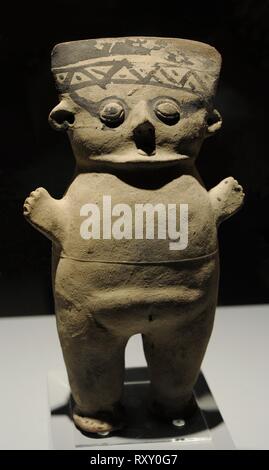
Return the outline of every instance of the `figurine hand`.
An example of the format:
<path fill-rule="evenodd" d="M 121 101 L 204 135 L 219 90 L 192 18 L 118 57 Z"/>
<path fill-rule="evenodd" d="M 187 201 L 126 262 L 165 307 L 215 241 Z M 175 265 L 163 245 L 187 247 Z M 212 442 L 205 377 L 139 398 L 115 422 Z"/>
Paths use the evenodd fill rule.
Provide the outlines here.
<path fill-rule="evenodd" d="M 242 186 L 233 177 L 229 177 L 222 181 L 215 187 L 209 191 L 209 195 L 211 200 L 212 205 L 214 209 L 218 223 L 229 217 L 233 214 L 239 209 L 243 202 L 244 198 L 244 194 Z"/>
<path fill-rule="evenodd" d="M 242 186 L 239 184 L 237 180 L 232 177 L 229 177 L 219 184 L 223 185 L 223 192 L 225 193 L 226 197 L 226 205 L 230 205 L 232 207 L 239 208 L 244 198 L 244 194 Z"/>
<path fill-rule="evenodd" d="M 50 196 L 48 192 L 44 188 L 40 187 L 30 193 L 29 197 L 25 200 L 23 208 L 23 212 L 24 216 L 31 219 L 31 217 L 36 210 L 40 211 L 40 205 L 45 203 L 46 200 L 50 199 Z"/>
<path fill-rule="evenodd" d="M 23 213 L 27 220 L 51 240 L 62 245 L 65 235 L 65 228 L 68 224 L 66 222 L 68 215 L 66 204 L 63 200 L 57 200 L 50 196 L 46 189 L 41 187 L 30 193 L 29 197 L 25 200 L 23 208 Z"/>

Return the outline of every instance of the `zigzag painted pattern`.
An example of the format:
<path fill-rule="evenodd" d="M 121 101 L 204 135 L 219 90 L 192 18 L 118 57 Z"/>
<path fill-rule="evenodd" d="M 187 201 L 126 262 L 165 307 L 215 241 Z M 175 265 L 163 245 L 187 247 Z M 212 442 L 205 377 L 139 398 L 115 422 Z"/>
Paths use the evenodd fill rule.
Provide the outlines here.
<path fill-rule="evenodd" d="M 52 70 L 54 74 L 60 91 L 75 91 L 85 87 L 97 85 L 105 89 L 108 83 L 121 84 L 132 84 L 153 85 L 171 88 L 183 88 L 194 93 L 203 94 L 208 94 L 208 88 L 205 82 L 214 80 L 214 77 L 208 73 L 195 70 L 173 64 L 170 65 L 161 63 L 149 64 L 135 64 L 126 59 L 118 61 L 113 60 L 87 64 L 81 64 Z"/>

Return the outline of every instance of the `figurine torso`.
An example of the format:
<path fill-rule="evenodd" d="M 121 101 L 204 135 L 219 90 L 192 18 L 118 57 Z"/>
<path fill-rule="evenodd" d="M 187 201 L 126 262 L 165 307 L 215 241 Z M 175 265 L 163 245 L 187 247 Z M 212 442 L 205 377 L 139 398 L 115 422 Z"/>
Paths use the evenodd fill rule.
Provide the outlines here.
<path fill-rule="evenodd" d="M 207 192 L 195 178 L 189 175 L 184 175 L 171 181 L 158 189 L 148 189 L 131 186 L 114 175 L 106 173 L 85 173 L 77 176 L 70 186 L 64 198 L 67 202 L 68 220 L 66 235 L 63 245 L 63 256 L 80 260 L 94 260 L 108 262 L 156 262 L 175 261 L 184 259 L 195 258 L 210 254 L 217 250 L 217 231 L 213 212 Z M 137 204 L 150 204 L 154 206 L 161 204 L 168 210 L 168 204 L 177 206 L 177 228 L 179 228 L 180 204 L 188 204 L 188 243 L 185 249 L 173 250 L 169 249 L 169 236 L 167 231 L 165 239 L 158 238 L 158 217 L 156 212 L 154 220 L 154 239 L 146 239 L 146 234 L 144 229 L 144 239 L 135 239 L 135 213 Z M 116 240 L 112 233 L 110 239 L 104 239 L 103 229 L 104 215 L 104 210 L 112 211 L 116 204 L 124 204 L 129 206 L 132 213 L 132 238 Z M 82 238 L 80 231 L 81 224 L 86 217 L 80 215 L 81 207 L 89 203 L 95 204 L 98 208 L 100 215 L 100 238 L 86 240 Z M 109 195 L 111 202 L 111 208 L 105 207 L 103 196 Z M 111 226 L 118 218 L 111 215 Z"/>
<path fill-rule="evenodd" d="M 58 310 L 60 304 L 76 303 L 80 304 L 83 298 L 88 304 L 90 311 L 100 316 L 104 322 L 107 314 L 113 312 L 116 329 L 117 325 L 116 317 L 120 315 L 120 321 L 130 321 L 129 314 L 133 317 L 136 328 L 139 323 L 138 317 L 153 303 L 165 312 L 165 317 L 170 313 L 180 308 L 187 314 L 189 306 L 193 315 L 197 314 L 195 304 L 199 310 L 216 289 L 218 281 L 218 262 L 216 225 L 207 192 L 194 177 L 187 175 L 177 178 L 157 190 L 148 190 L 130 186 L 113 175 L 101 173 L 88 173 L 77 176 L 64 196 L 69 208 L 69 222 L 67 234 L 56 273 L 56 286 Z M 146 240 L 124 240 L 82 239 L 79 228 L 83 219 L 80 215 L 80 207 L 90 202 L 100 206 L 101 222 L 102 216 L 103 195 L 110 194 L 112 205 L 125 202 L 132 207 L 138 203 L 189 204 L 189 243 L 185 250 L 169 251 L 169 240 Z"/>

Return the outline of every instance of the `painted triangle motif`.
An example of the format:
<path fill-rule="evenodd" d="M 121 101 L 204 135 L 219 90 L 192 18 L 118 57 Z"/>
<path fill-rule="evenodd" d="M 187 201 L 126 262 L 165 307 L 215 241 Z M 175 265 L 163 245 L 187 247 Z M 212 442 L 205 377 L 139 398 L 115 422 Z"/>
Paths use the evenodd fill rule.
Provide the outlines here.
<path fill-rule="evenodd" d="M 178 82 L 178 78 L 175 77 L 175 76 L 169 68 L 165 68 L 165 71 L 164 69 L 160 69 L 160 72 L 162 76 L 163 76 L 165 80 L 164 83 L 170 83 L 177 84 Z"/>
<path fill-rule="evenodd" d="M 112 78 L 114 79 L 112 80 L 117 79 L 132 80 L 132 81 L 134 80 L 134 76 L 129 70 L 126 66 L 124 66 L 114 74 Z"/>
<path fill-rule="evenodd" d="M 56 74 L 56 78 L 59 83 L 63 83 L 64 82 L 66 78 L 68 73 L 66 72 L 62 72 L 64 73 L 60 73 Z"/>
<path fill-rule="evenodd" d="M 99 66 L 93 67 L 95 66 L 86 67 L 85 70 L 98 79 L 102 79 L 108 72 L 112 67 L 111 65 L 106 65 L 108 66 Z"/>
<path fill-rule="evenodd" d="M 159 85 L 163 83 L 163 78 L 159 76 L 158 75 L 158 71 L 153 74 L 154 75 L 149 76 L 149 83 L 153 83 L 154 85 L 154 83 Z"/>
<path fill-rule="evenodd" d="M 90 81 L 90 78 L 86 75 L 81 72 L 74 72 L 71 82 L 71 85 L 73 85 L 88 81 Z"/>
<path fill-rule="evenodd" d="M 172 67 L 168 69 L 169 71 L 169 75 L 170 75 L 175 79 L 176 79 L 183 74 L 179 72 L 181 72 L 179 68 L 176 68 Z"/>
<path fill-rule="evenodd" d="M 139 74 L 140 78 L 144 79 L 148 78 L 149 79 L 152 74 L 153 74 L 156 69 L 156 66 L 148 66 L 144 65 L 146 66 L 142 68 L 142 67 L 135 68 L 135 69 L 136 74 Z"/>
<path fill-rule="evenodd" d="M 175 81 L 177 84 L 182 77 L 186 75 L 186 74 L 189 70 L 185 68 L 181 67 L 166 67 L 165 70 L 165 72 L 168 77 L 171 77 L 171 81 Z"/>
<path fill-rule="evenodd" d="M 206 85 L 199 79 L 198 80 L 196 76 L 193 72 L 189 73 L 189 72 L 183 76 L 180 82 L 183 88 L 189 88 L 192 90 L 197 90 L 206 89 Z"/>

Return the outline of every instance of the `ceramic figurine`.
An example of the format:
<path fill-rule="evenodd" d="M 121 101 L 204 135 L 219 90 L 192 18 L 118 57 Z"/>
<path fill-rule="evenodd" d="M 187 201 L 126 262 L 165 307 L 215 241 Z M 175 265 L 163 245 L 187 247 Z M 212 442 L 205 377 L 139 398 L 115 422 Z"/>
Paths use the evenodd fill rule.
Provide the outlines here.
<path fill-rule="evenodd" d="M 24 214 L 28 221 L 53 242 L 53 280 L 57 326 L 74 402 L 73 418 L 77 428 L 90 433 L 108 432 L 121 428 L 125 424 L 122 402 L 125 346 L 132 335 L 141 334 L 151 382 L 150 396 L 152 412 L 164 419 L 184 418 L 190 413 L 193 405 L 192 393 L 213 326 L 219 278 L 217 230 L 219 224 L 238 210 L 244 200 L 242 188 L 235 179 L 229 176 L 210 191 L 206 190 L 195 166 L 196 157 L 205 138 L 214 134 L 221 126 L 221 118 L 213 103 L 221 65 L 221 55 L 211 46 L 195 41 L 171 38 L 129 37 L 85 40 L 57 44 L 52 53 L 52 69 L 61 102 L 50 112 L 49 121 L 55 129 L 67 131 L 76 161 L 75 175 L 61 200 L 54 199 L 44 188 L 35 189 L 25 201 Z"/>

